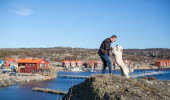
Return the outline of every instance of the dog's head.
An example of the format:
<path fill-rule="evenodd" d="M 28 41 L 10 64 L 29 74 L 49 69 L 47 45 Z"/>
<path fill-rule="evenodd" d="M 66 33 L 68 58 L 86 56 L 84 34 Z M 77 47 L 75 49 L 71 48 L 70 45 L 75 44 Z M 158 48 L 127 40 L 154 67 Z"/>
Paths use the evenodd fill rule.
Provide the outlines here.
<path fill-rule="evenodd" d="M 116 50 L 119 51 L 123 53 L 123 47 L 119 45 L 116 45 Z"/>

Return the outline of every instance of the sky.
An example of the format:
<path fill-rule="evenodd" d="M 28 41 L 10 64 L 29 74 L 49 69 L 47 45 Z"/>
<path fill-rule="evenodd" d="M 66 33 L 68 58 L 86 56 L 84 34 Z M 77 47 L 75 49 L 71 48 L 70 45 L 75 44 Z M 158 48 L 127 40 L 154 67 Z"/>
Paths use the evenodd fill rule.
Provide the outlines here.
<path fill-rule="evenodd" d="M 102 41 L 112 35 L 117 35 L 117 41 L 111 44 L 112 46 L 119 45 L 126 49 L 131 49 L 135 48 L 139 49 L 154 48 L 170 48 L 170 0 L 0 0 L 0 48 L 37 48 L 60 47 L 87 48 L 95 49 L 99 48 Z"/>

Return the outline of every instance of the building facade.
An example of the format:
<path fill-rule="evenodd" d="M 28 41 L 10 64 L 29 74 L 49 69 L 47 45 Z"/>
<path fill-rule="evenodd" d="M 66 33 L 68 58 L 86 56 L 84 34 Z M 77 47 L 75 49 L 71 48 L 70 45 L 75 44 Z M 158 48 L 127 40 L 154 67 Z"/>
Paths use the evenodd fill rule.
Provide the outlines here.
<path fill-rule="evenodd" d="M 161 67 L 165 67 L 170 66 L 170 60 L 157 60 L 159 61 L 155 61 L 155 66 Z"/>
<path fill-rule="evenodd" d="M 7 58 L 5 61 L 5 65 L 6 67 L 10 67 L 11 63 L 15 63 L 15 59 L 13 58 Z"/>
<path fill-rule="evenodd" d="M 47 70 L 48 70 L 49 64 L 49 62 L 43 59 L 33 59 L 29 58 L 31 59 L 21 59 L 17 61 L 18 65 L 18 68 L 19 72 L 24 73 L 36 73 L 41 71 L 41 73 L 43 69 L 44 71 Z"/>

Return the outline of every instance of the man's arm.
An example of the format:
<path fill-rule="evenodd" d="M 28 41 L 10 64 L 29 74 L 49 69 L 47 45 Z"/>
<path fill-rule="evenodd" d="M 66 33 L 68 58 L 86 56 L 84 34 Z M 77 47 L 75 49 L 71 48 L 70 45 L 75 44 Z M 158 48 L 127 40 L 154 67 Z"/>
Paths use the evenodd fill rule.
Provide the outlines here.
<path fill-rule="evenodd" d="M 109 51 L 111 50 L 110 45 L 111 43 L 107 40 L 103 41 L 103 42 L 100 49 L 103 54 L 108 54 L 109 56 Z"/>

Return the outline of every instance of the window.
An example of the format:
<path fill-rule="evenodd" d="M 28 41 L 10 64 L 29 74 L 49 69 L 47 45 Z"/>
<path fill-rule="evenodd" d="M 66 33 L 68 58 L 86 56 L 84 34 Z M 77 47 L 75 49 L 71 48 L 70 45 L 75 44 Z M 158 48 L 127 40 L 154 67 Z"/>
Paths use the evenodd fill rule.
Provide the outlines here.
<path fill-rule="evenodd" d="M 40 66 L 41 68 L 46 67 L 46 64 L 40 64 Z"/>
<path fill-rule="evenodd" d="M 20 66 L 25 66 L 25 64 L 24 63 L 20 63 Z"/>

